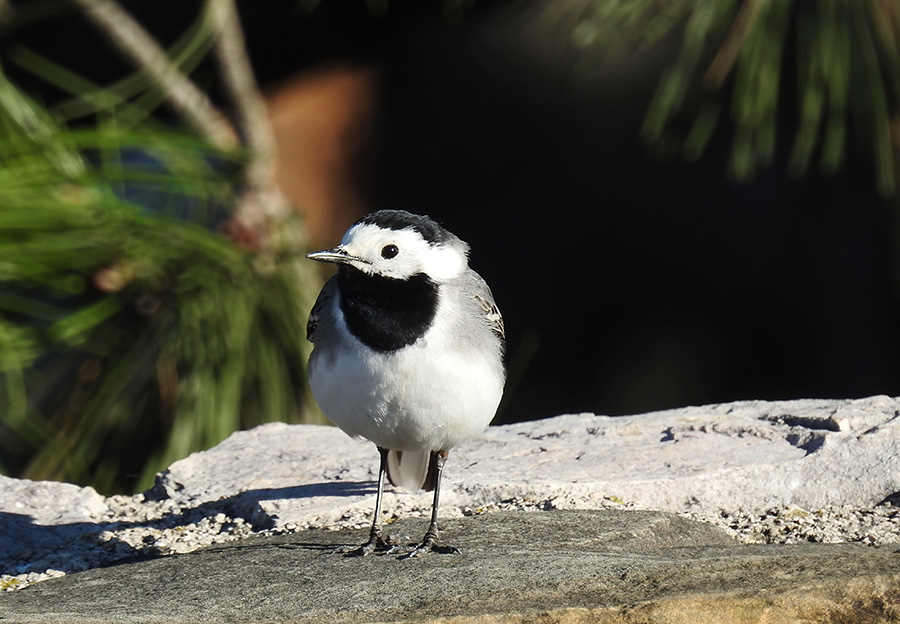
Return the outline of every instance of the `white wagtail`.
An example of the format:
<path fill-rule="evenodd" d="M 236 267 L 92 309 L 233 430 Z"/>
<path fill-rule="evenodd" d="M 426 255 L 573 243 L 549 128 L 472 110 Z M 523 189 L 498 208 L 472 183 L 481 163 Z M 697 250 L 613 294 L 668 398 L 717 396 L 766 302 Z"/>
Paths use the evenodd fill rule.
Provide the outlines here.
<path fill-rule="evenodd" d="M 430 525 L 421 543 L 406 555 L 412 557 L 428 551 L 458 552 L 455 548 L 436 546 L 441 473 L 450 448 L 479 435 L 493 418 L 501 398 L 506 375 L 503 364 L 504 332 L 503 320 L 485 281 L 467 265 L 469 245 L 428 217 L 395 210 L 382 210 L 365 216 L 348 229 L 337 248 L 308 254 L 309 259 L 338 264 L 338 273 L 325 284 L 310 314 L 307 333 L 314 346 L 308 365 L 310 388 L 324 414 L 347 434 L 374 441 L 381 455 L 374 517 L 369 540 L 351 553 L 358 556 L 397 548 L 382 536 L 380 517 L 385 474 L 393 485 L 434 492 Z"/>

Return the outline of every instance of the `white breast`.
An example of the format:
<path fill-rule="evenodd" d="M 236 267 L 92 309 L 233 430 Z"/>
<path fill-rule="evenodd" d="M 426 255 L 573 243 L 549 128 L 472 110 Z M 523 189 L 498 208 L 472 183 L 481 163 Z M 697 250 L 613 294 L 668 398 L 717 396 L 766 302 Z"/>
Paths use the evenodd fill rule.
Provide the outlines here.
<path fill-rule="evenodd" d="M 316 400 L 327 417 L 348 434 L 365 438 L 384 448 L 408 451 L 445 450 L 479 435 L 493 418 L 502 395 L 503 377 L 499 353 L 475 353 L 441 337 L 445 333 L 435 330 L 445 321 L 440 310 L 434 327 L 413 345 L 391 353 L 375 352 L 365 348 L 349 332 L 341 321 L 337 321 L 337 329 L 343 337 L 333 354 L 323 355 L 315 348 L 310 359 L 309 383 Z"/>

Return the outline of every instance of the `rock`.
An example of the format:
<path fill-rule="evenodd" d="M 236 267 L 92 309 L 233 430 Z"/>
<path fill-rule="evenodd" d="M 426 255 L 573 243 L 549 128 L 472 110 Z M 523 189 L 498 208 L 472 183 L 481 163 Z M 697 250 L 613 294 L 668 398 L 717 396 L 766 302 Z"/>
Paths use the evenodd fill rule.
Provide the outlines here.
<path fill-rule="evenodd" d="M 445 473 L 444 509 L 450 515 L 516 498 L 564 508 L 597 509 L 619 500 L 643 508 L 710 516 L 739 513 L 763 515 L 772 508 L 800 507 L 809 510 L 845 505 L 875 505 L 900 489 L 900 437 L 900 401 L 885 396 L 852 401 L 808 400 L 775 402 L 751 401 L 680 409 L 627 417 L 611 417 L 582 414 L 490 428 L 481 439 L 453 451 Z M 247 519 L 259 526 L 323 526 L 351 518 L 362 520 L 371 505 L 371 491 L 359 484 L 374 481 L 378 455 L 370 443 L 351 440 L 334 428 L 274 423 L 234 435 L 215 448 L 174 463 L 161 477 L 157 487 L 181 505 L 195 505 L 229 496 Z M 390 494 L 385 509 L 420 512 L 429 506 L 428 495 Z"/>
<path fill-rule="evenodd" d="M 59 566 L 64 567 L 77 555 L 69 552 L 68 545 L 88 535 L 93 535 L 100 532 L 100 523 L 108 509 L 105 499 L 94 490 L 64 483 L 40 482 L 12 479 L 0 475 L 0 563 L 0 575 L 22 574 L 35 570 L 30 568 L 31 562 L 40 562 L 47 554 L 61 551 L 66 554 Z M 37 571 L 46 574 L 54 567 L 38 563 Z M 50 577 L 61 573 L 49 572 Z"/>
<path fill-rule="evenodd" d="M 35 585 L 23 591 L 0 594 L 0 611 L 4 622 L 270 622 L 445 622 L 482 624 L 524 622 L 704 622 L 708 623 L 855 622 L 874 624 L 896 620 L 900 594 L 900 556 L 895 549 L 875 549 L 857 545 L 737 545 L 723 530 L 667 513 L 611 510 L 491 513 L 447 521 L 442 537 L 460 547 L 462 555 L 437 555 L 402 561 L 390 554 L 350 559 L 334 552 L 336 545 L 364 540 L 366 530 L 344 531 L 311 530 L 294 534 L 252 538 L 175 557 L 164 557 L 89 571 Z M 417 534 L 424 528 L 424 520 L 403 519 L 390 526 L 393 532 Z"/>
<path fill-rule="evenodd" d="M 5 513 L 23 515 L 36 524 L 47 525 L 56 525 L 98 522 L 108 510 L 105 499 L 92 488 L 63 483 L 49 482 L 41 482 L 13 479 L 0 475 L 0 510 Z"/>
<path fill-rule="evenodd" d="M 859 541 L 874 545 L 900 542 L 900 520 L 896 506 L 881 503 L 900 490 L 900 401 L 885 396 L 856 400 L 748 401 L 615 418 L 583 414 L 490 428 L 481 439 L 452 451 L 446 470 L 441 513 L 446 519 L 488 511 L 535 509 L 649 509 L 673 512 L 720 525 L 746 543 L 770 543 Z M 262 533 L 286 533 L 315 528 L 359 528 L 371 522 L 377 454 L 370 443 L 350 439 L 334 427 L 270 424 L 234 434 L 216 447 L 175 462 L 148 493 L 103 498 L 90 488 L 0 478 L 0 588 L 20 588 L 42 578 L 86 570 L 131 557 L 181 553 Z M 390 517 L 418 517 L 430 512 L 430 494 L 389 490 L 383 507 Z"/>

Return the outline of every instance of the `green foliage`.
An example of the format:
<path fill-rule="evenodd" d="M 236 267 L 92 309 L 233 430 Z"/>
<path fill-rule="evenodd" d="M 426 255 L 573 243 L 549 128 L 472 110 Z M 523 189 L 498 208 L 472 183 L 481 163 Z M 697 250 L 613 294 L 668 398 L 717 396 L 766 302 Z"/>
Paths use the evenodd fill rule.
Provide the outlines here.
<path fill-rule="evenodd" d="M 678 54 L 663 74 L 646 116 L 642 135 L 649 142 L 665 149 L 676 144 L 688 159 L 698 158 L 726 114 L 734 129 L 729 170 L 736 179 L 745 180 L 772 163 L 778 137 L 779 113 L 792 98 L 785 90 L 795 88 L 798 124 L 794 134 L 789 169 L 800 176 L 818 160 L 819 169 L 828 174 L 838 169 L 847 155 L 849 136 L 854 136 L 858 146 L 870 150 L 879 189 L 885 196 L 895 192 L 896 151 L 892 142 L 900 98 L 900 4 L 895 0 L 604 0 L 595 2 L 587 22 L 596 26 L 596 39 L 610 43 L 626 32 L 645 47 L 680 29 Z M 786 75 L 796 79 L 796 84 L 787 84 Z"/>
<path fill-rule="evenodd" d="M 135 491 L 150 485 L 154 473 L 176 459 L 219 442 L 234 430 L 268 421 L 312 419 L 303 384 L 308 347 L 303 326 L 317 285 L 296 238 L 301 226 L 295 219 L 279 225 L 266 246 L 240 245 L 241 236 L 227 236 L 215 230 L 240 228 L 229 214 L 241 192 L 241 156 L 217 152 L 204 141 L 184 131 L 163 128 L 130 106 L 124 120 L 112 110 L 94 110 L 94 123 L 69 128 L 0 75 L 0 318 L 0 459 L 2 471 L 36 479 L 60 479 L 93 485 L 103 491 Z"/>

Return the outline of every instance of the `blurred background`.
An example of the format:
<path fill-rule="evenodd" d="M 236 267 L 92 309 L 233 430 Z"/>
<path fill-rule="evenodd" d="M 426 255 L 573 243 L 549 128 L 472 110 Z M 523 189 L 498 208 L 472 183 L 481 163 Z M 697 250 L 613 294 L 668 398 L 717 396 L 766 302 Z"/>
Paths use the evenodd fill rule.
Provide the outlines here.
<path fill-rule="evenodd" d="M 305 388 L 305 319 L 325 275 L 302 257 L 308 249 L 332 247 L 351 223 L 371 210 L 391 207 L 429 214 L 472 245 L 471 264 L 490 283 L 507 323 L 509 381 L 497 424 L 583 411 L 614 415 L 732 400 L 900 394 L 900 257 L 896 183 L 900 101 L 900 0 L 553 0 L 205 0 L 0 0 L 0 473 L 92 484 L 104 493 L 138 491 L 151 485 L 154 473 L 187 453 L 212 446 L 234 430 L 272 420 L 323 422 Z"/>

